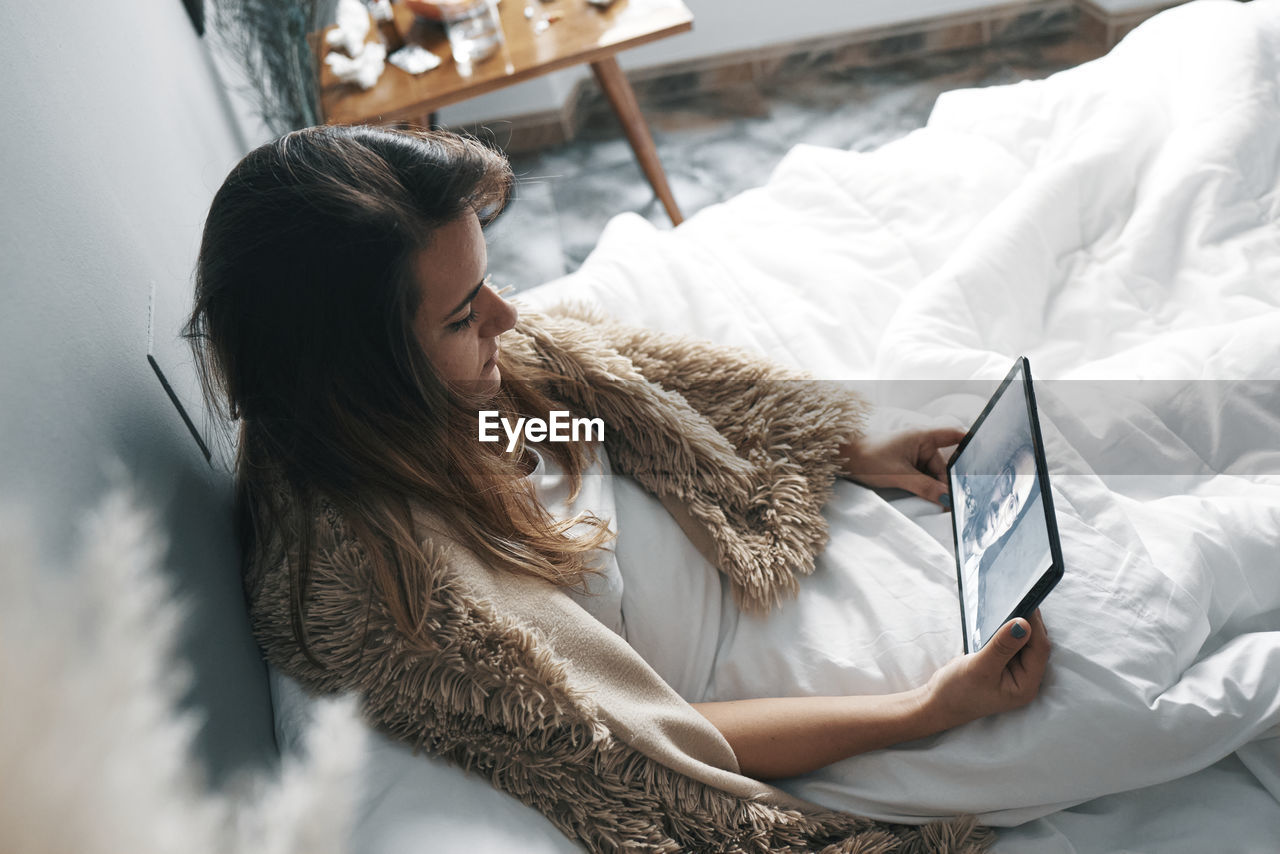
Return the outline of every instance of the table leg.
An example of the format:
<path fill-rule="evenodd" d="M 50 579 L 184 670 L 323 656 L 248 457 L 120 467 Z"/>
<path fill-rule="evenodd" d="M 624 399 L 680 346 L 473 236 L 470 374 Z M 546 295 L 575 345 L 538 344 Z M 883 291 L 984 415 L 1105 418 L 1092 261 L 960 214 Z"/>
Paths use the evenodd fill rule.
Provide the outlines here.
<path fill-rule="evenodd" d="M 592 70 L 616 113 L 641 168 L 672 221 L 673 225 L 678 225 L 684 220 L 674 199 L 647 125 L 641 113 L 632 88 L 614 57 L 611 57 L 591 63 Z"/>

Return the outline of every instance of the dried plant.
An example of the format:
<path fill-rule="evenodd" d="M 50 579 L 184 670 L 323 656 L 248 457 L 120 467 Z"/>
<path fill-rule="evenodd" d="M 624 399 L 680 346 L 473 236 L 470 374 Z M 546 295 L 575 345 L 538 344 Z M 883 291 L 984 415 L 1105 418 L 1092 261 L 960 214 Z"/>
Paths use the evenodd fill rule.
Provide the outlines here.
<path fill-rule="evenodd" d="M 84 552 L 73 568 L 43 566 L 21 525 L 8 516 L 0 520 L 0 769 L 0 850 L 9 854 L 180 854 L 336 854 L 345 847 L 356 798 L 355 785 L 364 748 L 364 731 L 349 700 L 322 705 L 306 741 L 305 758 L 286 757 L 278 779 L 251 778 L 226 794 L 208 790 L 192 751 L 199 717 L 178 707 L 190 676 L 173 658 L 184 609 L 175 604 L 158 563 L 164 550 L 149 518 L 134 508 L 122 492 L 110 496 L 86 523 Z"/>
<path fill-rule="evenodd" d="M 208 30 L 212 43 L 236 65 L 244 78 L 236 88 L 254 104 L 266 126 L 276 135 L 321 123 L 318 60 L 307 34 L 318 32 L 330 18 L 333 0 L 213 0 Z"/>

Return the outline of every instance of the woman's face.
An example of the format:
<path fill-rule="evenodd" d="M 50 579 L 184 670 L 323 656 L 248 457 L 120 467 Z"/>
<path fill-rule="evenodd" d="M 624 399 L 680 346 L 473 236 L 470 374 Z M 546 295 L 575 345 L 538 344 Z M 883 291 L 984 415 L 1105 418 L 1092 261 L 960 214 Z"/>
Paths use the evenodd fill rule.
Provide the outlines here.
<path fill-rule="evenodd" d="M 419 251 L 412 259 L 413 274 L 419 290 L 420 302 L 414 321 L 414 331 L 422 349 L 438 373 L 450 384 L 471 391 L 495 393 L 502 382 L 497 364 L 498 336 L 516 325 L 516 309 L 504 300 L 486 283 L 487 253 L 481 227 L 475 214 L 469 211 L 461 217 L 436 230 L 428 248 Z"/>
<path fill-rule="evenodd" d="M 996 482 L 987 511 L 979 530 L 978 539 L 980 548 L 984 548 L 1005 533 L 1013 523 L 1034 486 L 1035 470 L 1034 455 L 1030 448 L 1024 448 L 1001 474 Z"/>

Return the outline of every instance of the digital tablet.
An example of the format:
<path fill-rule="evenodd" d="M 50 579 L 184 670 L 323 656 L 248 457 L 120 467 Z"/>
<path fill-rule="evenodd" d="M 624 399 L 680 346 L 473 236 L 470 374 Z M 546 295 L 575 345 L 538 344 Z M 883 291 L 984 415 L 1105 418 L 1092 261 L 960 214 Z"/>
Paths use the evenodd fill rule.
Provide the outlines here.
<path fill-rule="evenodd" d="M 965 653 L 980 650 L 1008 620 L 1030 615 L 1063 575 L 1063 563 L 1028 359 L 1019 358 L 949 459 L 946 472 L 952 498 L 952 521 Z"/>

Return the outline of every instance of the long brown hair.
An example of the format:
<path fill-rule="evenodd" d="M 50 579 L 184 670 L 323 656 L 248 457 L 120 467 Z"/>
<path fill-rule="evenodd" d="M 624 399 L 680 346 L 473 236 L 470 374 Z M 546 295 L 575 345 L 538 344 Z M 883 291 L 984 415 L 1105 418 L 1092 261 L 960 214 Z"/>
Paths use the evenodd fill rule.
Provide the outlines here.
<path fill-rule="evenodd" d="M 293 630 L 303 651 L 314 663 L 303 622 L 317 515 L 324 504 L 338 511 L 370 557 L 369 595 L 379 594 L 402 629 L 415 633 L 420 604 L 409 601 L 407 574 L 421 571 L 424 559 L 411 522 L 409 496 L 426 501 L 480 558 L 563 585 L 578 585 L 591 570 L 588 555 L 610 539 L 606 523 L 593 516 L 556 523 L 533 497 L 514 456 L 477 441 L 476 403 L 446 385 L 419 347 L 411 326 L 421 298 L 412 276 L 411 257 L 430 243 L 434 230 L 471 210 L 485 226 L 503 210 L 514 178 L 505 157 L 476 140 L 446 132 L 327 126 L 296 131 L 253 150 L 234 168 L 212 200 L 197 263 L 194 308 L 186 328 L 210 407 L 238 426 L 236 469 L 237 521 L 248 588 L 264 569 L 288 563 Z M 484 407 L 509 415 L 546 413 L 558 406 L 539 390 L 536 371 L 500 357 L 501 389 Z M 567 472 L 574 495 L 588 461 L 585 447 L 566 442 L 545 446 Z M 571 538 L 567 532 L 576 520 L 588 523 L 587 534 Z"/>

